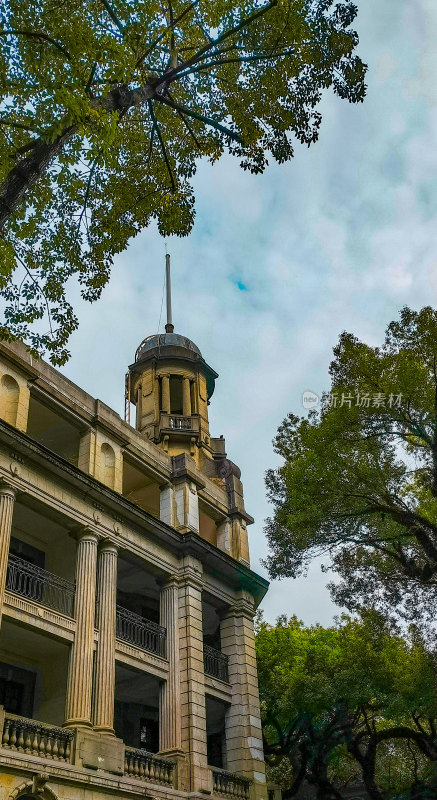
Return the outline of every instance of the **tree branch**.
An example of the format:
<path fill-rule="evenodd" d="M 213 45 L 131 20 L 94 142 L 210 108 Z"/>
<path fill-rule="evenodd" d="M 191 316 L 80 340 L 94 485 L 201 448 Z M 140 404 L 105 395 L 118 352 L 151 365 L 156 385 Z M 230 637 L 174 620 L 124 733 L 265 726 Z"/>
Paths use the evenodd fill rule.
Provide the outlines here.
<path fill-rule="evenodd" d="M 163 95 L 157 95 L 156 100 L 172 108 L 177 111 L 215 128 L 225 135 L 242 144 L 243 144 L 243 141 L 239 135 L 223 126 L 219 123 L 192 110 L 185 107 Z"/>
<path fill-rule="evenodd" d="M 272 0 L 268 4 L 242 20 L 239 24 L 229 29 L 199 50 L 193 57 L 169 72 L 166 76 L 167 80 L 173 81 L 180 72 L 200 61 L 203 55 L 204 55 L 232 36 L 252 23 L 257 19 L 262 16 L 277 5 L 278 0 Z"/>
<path fill-rule="evenodd" d="M 148 101 L 149 108 L 153 123 L 156 130 L 161 147 L 164 158 L 169 175 L 171 183 L 172 189 L 174 192 L 176 189 L 176 185 L 166 149 L 165 145 L 158 122 L 155 115 L 152 102 Z"/>
<path fill-rule="evenodd" d="M 9 36 L 7 35 L 23 36 L 29 38 L 33 38 L 39 41 L 46 41 L 52 44 L 59 50 L 71 61 L 71 56 L 69 52 L 63 45 L 52 38 L 46 34 L 42 32 L 38 32 L 22 30 L 4 30 L 0 32 L 0 36 Z"/>
<path fill-rule="evenodd" d="M 112 8 L 110 4 L 107 0 L 101 0 L 102 4 L 106 10 L 109 16 L 120 32 L 124 37 L 124 27 Z"/>

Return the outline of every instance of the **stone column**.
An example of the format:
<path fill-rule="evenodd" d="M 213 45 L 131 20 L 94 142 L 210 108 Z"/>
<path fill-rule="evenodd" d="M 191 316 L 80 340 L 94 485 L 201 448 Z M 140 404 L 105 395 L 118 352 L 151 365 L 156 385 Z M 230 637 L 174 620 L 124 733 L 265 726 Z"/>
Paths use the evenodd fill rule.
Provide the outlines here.
<path fill-rule="evenodd" d="M 13 486 L 2 480 L 0 484 L 0 622 L 2 617 L 6 581 L 12 523 L 13 511 L 16 491 Z"/>
<path fill-rule="evenodd" d="M 184 558 L 184 564 L 179 583 L 179 628 L 181 675 L 181 710 L 182 748 L 188 754 L 190 777 L 189 791 L 211 793 L 210 774 L 207 763 L 207 751 L 205 689 L 203 655 L 202 594 L 203 583 L 201 563 L 193 557 L 188 556 Z"/>
<path fill-rule="evenodd" d="M 162 408 L 161 410 L 167 413 L 170 413 L 170 381 L 169 376 L 165 375 L 166 376 L 162 376 Z"/>
<path fill-rule="evenodd" d="M 76 630 L 74 642 L 71 648 L 66 703 L 66 717 L 65 726 L 70 727 L 82 726 L 86 727 L 91 726 L 91 711 L 95 610 L 97 549 L 98 541 L 97 535 L 88 529 L 84 529 L 79 533 L 76 560 L 76 584 L 75 607 Z"/>
<path fill-rule="evenodd" d="M 189 377 L 183 377 L 183 416 L 191 416 L 192 411 L 191 408 L 190 382 Z"/>
<path fill-rule="evenodd" d="M 162 587 L 160 595 L 160 624 L 166 628 L 166 644 L 169 667 L 168 680 L 161 685 L 159 718 L 160 730 L 160 752 L 172 753 L 176 751 L 181 752 L 181 692 L 180 669 L 179 636 L 179 592 L 177 579 L 173 577 Z"/>
<path fill-rule="evenodd" d="M 97 623 L 99 634 L 95 672 L 93 720 L 94 729 L 103 733 L 114 734 L 115 664 L 116 614 L 117 568 L 117 547 L 106 539 L 100 546 L 98 557 Z"/>
<path fill-rule="evenodd" d="M 221 621 L 221 650 L 229 657 L 229 679 L 232 689 L 232 704 L 226 715 L 226 755 L 227 769 L 254 779 L 254 797 L 264 800 L 267 796 L 263 750 L 253 622 L 254 610 L 252 597 L 247 592 L 241 592 L 240 596 Z"/>

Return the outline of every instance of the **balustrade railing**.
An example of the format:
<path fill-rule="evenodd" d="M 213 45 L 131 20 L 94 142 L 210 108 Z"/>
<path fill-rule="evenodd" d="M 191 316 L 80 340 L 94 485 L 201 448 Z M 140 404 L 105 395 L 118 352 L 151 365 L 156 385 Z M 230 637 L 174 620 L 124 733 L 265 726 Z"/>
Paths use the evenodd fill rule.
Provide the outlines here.
<path fill-rule="evenodd" d="M 169 415 L 169 427 L 174 429 L 185 430 L 190 430 L 192 427 L 192 421 L 191 417 L 184 416 L 180 415 Z"/>
<path fill-rule="evenodd" d="M 252 781 L 249 779 L 237 774 L 214 768 L 212 768 L 213 786 L 213 792 L 216 793 L 238 798 L 243 798 L 243 800 L 247 800 L 250 796 L 250 788 Z"/>
<path fill-rule="evenodd" d="M 125 763 L 124 770 L 125 774 L 138 779 L 172 786 L 173 782 L 174 762 L 163 759 L 143 749 L 137 749 L 126 747 L 125 752 Z"/>
<path fill-rule="evenodd" d="M 166 628 L 144 618 L 139 615 L 120 606 L 117 606 L 116 617 L 116 634 L 119 639 L 130 643 L 140 648 L 165 658 L 166 652 Z"/>
<path fill-rule="evenodd" d="M 228 682 L 229 678 L 228 671 L 228 656 L 208 645 L 204 644 L 203 646 L 204 654 L 204 673 L 220 680 Z"/>
<path fill-rule="evenodd" d="M 54 727 L 35 721 L 6 714 L 4 721 L 2 739 L 2 747 L 8 749 L 15 750 L 48 759 L 70 763 L 72 742 L 74 732 L 61 728 Z"/>
<path fill-rule="evenodd" d="M 14 593 L 58 611 L 68 616 L 73 617 L 75 587 L 73 583 L 49 572 L 17 556 L 10 554 L 8 561 L 6 589 Z"/>

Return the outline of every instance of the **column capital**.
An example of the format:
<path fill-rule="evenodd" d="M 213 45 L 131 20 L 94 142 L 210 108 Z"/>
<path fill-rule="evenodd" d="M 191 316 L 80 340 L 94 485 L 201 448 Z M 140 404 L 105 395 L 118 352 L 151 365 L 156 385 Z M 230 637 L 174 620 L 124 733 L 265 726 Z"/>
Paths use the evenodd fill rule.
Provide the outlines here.
<path fill-rule="evenodd" d="M 16 495 L 19 489 L 10 482 L 1 476 L 0 481 L 0 496 L 8 496 L 12 498 L 10 499 L 15 499 Z"/>
<path fill-rule="evenodd" d="M 236 598 L 228 609 L 222 614 L 221 619 L 223 620 L 234 617 L 245 616 L 252 621 L 256 613 L 253 597 L 248 592 L 242 592 L 240 596 Z"/>
<path fill-rule="evenodd" d="M 160 590 L 169 589 L 175 587 L 179 585 L 181 581 L 181 577 L 177 574 L 172 574 L 165 577 L 160 584 Z"/>
<path fill-rule="evenodd" d="M 70 535 L 78 541 L 88 540 L 97 543 L 103 538 L 101 534 L 97 532 L 88 525 L 80 525 L 70 530 Z"/>
<path fill-rule="evenodd" d="M 204 585 L 203 576 L 203 564 L 195 558 L 190 556 L 186 556 L 183 561 L 183 565 L 179 574 L 179 579 L 181 583 L 187 583 L 194 586 L 200 590 L 202 590 Z"/>
<path fill-rule="evenodd" d="M 120 547 L 118 544 L 114 543 L 111 539 L 107 538 L 99 538 L 99 543 L 98 547 L 99 549 L 99 553 L 106 552 L 113 552 L 114 554 L 118 554 Z"/>

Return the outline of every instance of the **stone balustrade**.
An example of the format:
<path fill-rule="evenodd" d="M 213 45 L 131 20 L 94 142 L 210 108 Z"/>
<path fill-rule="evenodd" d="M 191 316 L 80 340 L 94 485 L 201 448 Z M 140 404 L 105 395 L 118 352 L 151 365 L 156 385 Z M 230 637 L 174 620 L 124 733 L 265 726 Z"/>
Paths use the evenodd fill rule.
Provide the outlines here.
<path fill-rule="evenodd" d="M 225 795 L 246 800 L 250 797 L 250 789 L 252 782 L 251 780 L 240 775 L 216 768 L 212 768 L 213 790 L 214 793 Z"/>
<path fill-rule="evenodd" d="M 53 727 L 46 724 L 12 715 L 7 713 L 3 723 L 2 746 L 4 748 L 18 751 L 48 759 L 70 763 L 71 759 L 72 740 L 75 732 L 61 728 Z"/>
<path fill-rule="evenodd" d="M 125 752 L 125 765 L 124 770 L 125 774 L 140 780 L 149 781 L 153 783 L 159 783 L 171 786 L 173 785 L 174 762 L 163 759 L 145 750 L 126 747 Z"/>

